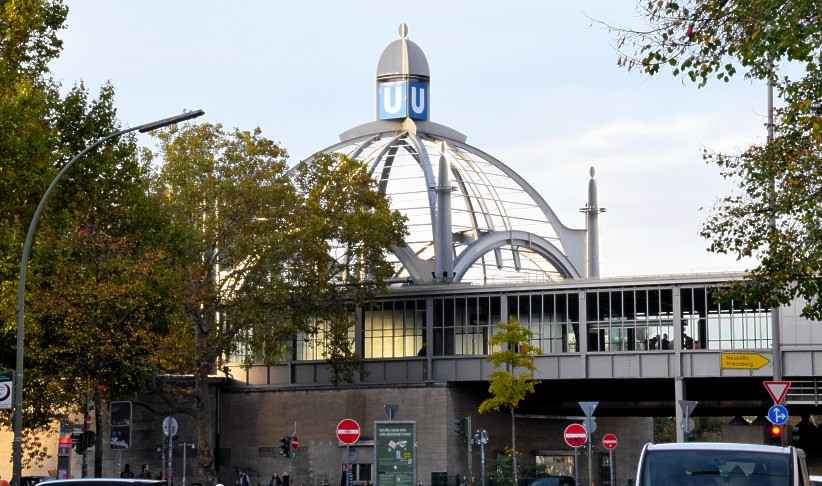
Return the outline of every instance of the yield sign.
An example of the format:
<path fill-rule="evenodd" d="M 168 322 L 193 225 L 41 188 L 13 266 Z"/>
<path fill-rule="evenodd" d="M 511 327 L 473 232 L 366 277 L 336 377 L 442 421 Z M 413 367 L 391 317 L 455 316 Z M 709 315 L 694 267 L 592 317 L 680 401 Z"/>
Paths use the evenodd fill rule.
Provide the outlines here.
<path fill-rule="evenodd" d="M 787 392 L 790 387 L 792 383 L 791 381 L 764 381 L 763 384 L 775 404 L 780 404 L 786 399 Z"/>
<path fill-rule="evenodd" d="M 597 407 L 599 403 L 598 401 L 581 401 L 583 402 L 578 402 L 580 407 L 583 411 L 586 417 L 590 417 L 593 416 L 594 412 Z"/>

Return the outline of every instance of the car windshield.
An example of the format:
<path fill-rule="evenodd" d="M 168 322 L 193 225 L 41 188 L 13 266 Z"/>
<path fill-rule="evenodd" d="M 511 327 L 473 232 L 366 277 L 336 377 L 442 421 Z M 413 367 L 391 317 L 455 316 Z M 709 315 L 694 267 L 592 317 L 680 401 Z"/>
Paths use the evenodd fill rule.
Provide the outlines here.
<path fill-rule="evenodd" d="M 790 486 L 790 455 L 786 454 L 723 450 L 664 450 L 662 451 L 648 451 L 644 460 L 640 486 L 741 486 L 745 485 L 756 486 Z"/>

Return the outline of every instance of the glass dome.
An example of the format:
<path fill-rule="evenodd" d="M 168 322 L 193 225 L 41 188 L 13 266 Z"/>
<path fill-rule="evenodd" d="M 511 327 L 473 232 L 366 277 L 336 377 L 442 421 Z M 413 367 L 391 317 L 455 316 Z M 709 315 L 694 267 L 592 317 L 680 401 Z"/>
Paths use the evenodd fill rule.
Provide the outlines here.
<path fill-rule="evenodd" d="M 492 156 L 466 143 L 466 137 L 457 131 L 428 120 L 430 100 L 428 63 L 421 48 L 406 39 L 408 28 L 400 26 L 400 39 L 389 44 L 380 57 L 377 74 L 377 120 L 341 133 L 341 142 L 320 152 L 335 152 L 364 161 L 380 191 L 388 197 L 392 208 L 406 216 L 409 233 L 404 246 L 395 248 L 392 256 L 396 283 L 479 283 L 540 282 L 582 277 L 585 273 L 586 231 L 565 227 L 544 199 L 512 169 Z"/>

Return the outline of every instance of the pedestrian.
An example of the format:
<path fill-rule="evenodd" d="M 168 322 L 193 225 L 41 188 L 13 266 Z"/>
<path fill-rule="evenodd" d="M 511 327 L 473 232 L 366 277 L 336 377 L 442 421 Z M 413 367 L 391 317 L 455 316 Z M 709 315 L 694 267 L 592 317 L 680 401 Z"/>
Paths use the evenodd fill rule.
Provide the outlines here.
<path fill-rule="evenodd" d="M 290 486 L 290 480 L 288 472 L 284 472 L 282 475 L 282 486 Z"/>
<path fill-rule="evenodd" d="M 125 464 L 123 470 L 120 475 L 121 479 L 122 478 L 130 479 L 135 477 L 134 473 L 132 472 L 130 468 L 130 464 Z"/>
<path fill-rule="evenodd" d="M 143 464 L 141 468 L 140 477 L 142 479 L 152 479 L 151 472 L 149 468 L 148 464 Z"/>

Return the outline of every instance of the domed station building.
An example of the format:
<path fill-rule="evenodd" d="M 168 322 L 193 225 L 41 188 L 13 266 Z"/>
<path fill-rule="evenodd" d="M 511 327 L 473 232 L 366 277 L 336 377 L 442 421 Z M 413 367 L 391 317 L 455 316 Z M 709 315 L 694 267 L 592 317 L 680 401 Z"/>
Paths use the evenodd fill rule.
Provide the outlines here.
<path fill-rule="evenodd" d="M 761 381 L 787 376 L 794 384 L 786 399 L 791 415 L 816 412 L 820 400 L 816 373 L 822 365 L 822 327 L 799 317 L 802 301 L 772 312 L 757 303 L 723 300 L 720 290 L 745 275 L 737 273 L 601 278 L 599 273 L 597 185 L 593 168 L 580 167 L 581 228 L 570 227 L 516 170 L 517 160 L 502 160 L 469 143 L 463 132 L 432 121 L 431 69 L 422 48 L 409 38 L 405 25 L 383 51 L 377 62 L 375 120 L 342 132 L 339 141 L 317 153 L 337 152 L 365 162 L 378 187 L 408 219 L 409 236 L 392 254 L 395 271 L 387 294 L 356 311 L 356 320 L 349 333 L 351 349 L 362 363 L 350 382 L 337 382 L 328 358 L 327 335 L 320 322 L 316 335 L 294 337 L 286 363 L 247 365 L 243 356 L 235 357 L 232 378 L 216 388 L 214 424 L 221 481 L 233 481 L 236 467 L 265 482 L 276 472 L 289 471 L 292 484 L 337 484 L 403 486 L 459 484 L 457 476 L 478 481 L 482 475 L 480 447 L 468 439 L 481 429 L 485 431 L 486 472 L 492 473 L 496 457 L 510 445 L 510 416 L 506 413 L 478 415 L 478 404 L 488 396 L 491 340 L 496 324 L 513 318 L 529 328 L 539 353 L 535 360 L 536 393 L 525 399 L 517 410 L 517 446 L 522 464 L 555 475 L 573 475 L 575 455 L 563 441 L 563 429 L 583 416 L 579 401 L 599 402 L 591 422 L 595 484 L 608 484 L 608 453 L 600 444 L 603 433 L 616 433 L 620 444 L 615 457 L 617 485 L 633 477 L 642 444 L 654 440 L 654 417 L 675 417 L 675 437 L 683 441 L 689 425 L 684 403 L 698 415 L 725 417 L 719 437 L 726 441 L 766 441 L 764 425 L 740 417 L 764 415 L 771 403 Z M 359 422 L 359 439 L 350 446 L 338 440 L 337 425 L 345 418 Z M 299 436 L 297 455 L 287 458 L 275 452 L 282 439 Z M 151 462 L 154 449 L 128 457 L 132 463 Z M 447 103 L 446 93 L 438 92 L 437 103 Z M 356 436 L 348 421 L 343 435 Z"/>
<path fill-rule="evenodd" d="M 400 27 L 400 37 L 385 48 L 377 65 L 376 88 L 376 120 L 343 132 L 338 143 L 322 151 L 340 153 L 366 162 L 380 190 L 390 198 L 393 207 L 408 217 L 410 234 L 405 245 L 394 250 L 397 271 L 394 282 L 410 285 L 441 283 L 499 284 L 552 282 L 598 275 L 595 218 L 591 227 L 591 254 L 586 256 L 586 231 L 567 227 L 539 193 L 512 168 L 493 156 L 467 143 L 467 137 L 455 129 L 430 121 L 431 99 L 429 64 L 422 49 L 407 37 L 407 26 Z M 595 201 L 596 188 L 592 178 L 591 191 Z"/>

